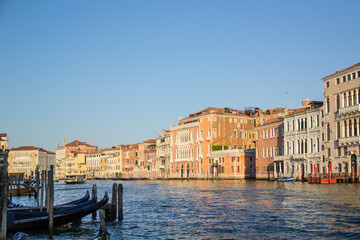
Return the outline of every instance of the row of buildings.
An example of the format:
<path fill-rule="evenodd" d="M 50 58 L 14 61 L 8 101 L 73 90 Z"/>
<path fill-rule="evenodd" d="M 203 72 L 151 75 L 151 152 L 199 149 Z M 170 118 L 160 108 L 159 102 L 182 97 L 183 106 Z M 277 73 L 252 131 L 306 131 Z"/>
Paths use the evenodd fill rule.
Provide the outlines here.
<path fill-rule="evenodd" d="M 297 178 L 304 178 L 313 173 L 346 173 L 358 176 L 360 147 L 360 63 L 322 78 L 324 89 L 324 101 L 303 100 L 301 107 L 297 109 L 277 108 L 264 111 L 258 108 L 248 108 L 241 110 L 226 108 L 207 108 L 178 121 L 177 125 L 162 131 L 158 138 L 131 145 L 118 145 L 111 148 L 101 149 L 94 145 L 77 140 L 57 146 L 55 154 L 40 148 L 28 147 L 12 148 L 9 154 L 9 171 L 30 173 L 38 164 L 42 170 L 51 164 L 55 165 L 56 178 L 62 179 L 69 175 L 81 174 L 96 179 L 142 178 L 179 179 L 186 178 L 209 179 L 215 178 L 230 179 L 243 179 L 247 178 L 270 179 L 286 176 L 293 176 Z"/>

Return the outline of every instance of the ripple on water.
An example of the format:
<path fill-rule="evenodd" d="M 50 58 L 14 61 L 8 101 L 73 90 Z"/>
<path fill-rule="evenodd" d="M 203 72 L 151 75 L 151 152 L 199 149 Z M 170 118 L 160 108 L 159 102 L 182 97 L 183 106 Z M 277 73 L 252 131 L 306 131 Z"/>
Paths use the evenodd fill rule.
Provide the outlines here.
<path fill-rule="evenodd" d="M 124 221 L 107 224 L 111 239 L 288 239 L 292 238 L 311 239 L 357 239 L 360 233 L 360 184 L 316 185 L 310 185 L 306 183 L 283 183 L 260 181 L 232 181 L 129 181 L 123 182 L 124 190 Z M 111 192 L 113 181 L 89 181 L 85 184 L 69 186 L 63 183 L 55 183 L 55 204 L 63 203 L 83 196 L 91 187 L 94 182 L 98 185 L 98 196 L 102 196 L 106 191 Z M 67 226 L 56 229 L 54 239 L 90 239 L 98 234 L 99 226 L 86 216 L 79 227 L 73 226 Z M 36 205 L 35 199 L 26 197 L 13 197 L 14 202 L 26 205 Z M 31 234 L 32 239 L 47 239 L 47 232 Z"/>

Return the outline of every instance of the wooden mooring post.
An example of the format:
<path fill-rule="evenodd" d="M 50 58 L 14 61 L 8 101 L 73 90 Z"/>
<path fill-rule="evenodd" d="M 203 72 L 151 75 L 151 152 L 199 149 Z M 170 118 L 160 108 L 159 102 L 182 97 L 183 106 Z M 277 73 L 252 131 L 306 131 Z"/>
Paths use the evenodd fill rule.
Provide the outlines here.
<path fill-rule="evenodd" d="M 97 185 L 95 184 L 93 184 L 92 191 L 92 198 L 95 198 L 97 201 Z M 96 215 L 97 215 L 95 210 L 92 214 L 92 219 L 94 220 L 96 219 Z"/>
<path fill-rule="evenodd" d="M 39 196 L 40 196 L 39 192 L 40 186 L 39 187 L 40 181 L 40 173 L 37 169 L 35 172 L 36 186 L 35 194 L 37 201 L 37 207 L 39 207 Z"/>
<path fill-rule="evenodd" d="M 0 240 L 6 240 L 7 224 L 7 205 L 8 185 L 8 180 L 9 182 L 8 176 L 8 172 L 7 167 L 8 169 L 7 162 L 7 153 L 0 153 L 0 206 L 1 210 L 0 219 L 0 227 L 1 225 L 0 234 Z"/>
<path fill-rule="evenodd" d="M 118 184 L 118 221 L 122 221 L 123 219 L 123 186 L 120 182 L 120 184 Z"/>
<path fill-rule="evenodd" d="M 53 212 L 54 200 L 54 180 L 53 176 L 54 172 L 54 166 L 52 165 L 50 165 L 50 170 L 48 176 L 48 189 L 49 193 L 47 194 L 48 198 L 47 204 L 48 202 L 47 208 L 49 215 L 49 239 L 52 239 L 53 237 L 53 216 L 54 210 Z"/>
<path fill-rule="evenodd" d="M 122 198 L 123 188 L 121 184 L 119 184 L 119 190 L 116 183 L 113 184 L 112 195 L 112 200 L 110 204 L 108 204 L 103 208 L 105 212 L 105 220 L 108 221 L 112 221 L 116 220 L 117 212 L 119 213 L 118 218 L 120 222 L 123 218 L 123 214 L 122 213 L 123 209 L 122 205 L 123 201 Z M 118 199 L 116 198 L 119 197 Z"/>
<path fill-rule="evenodd" d="M 117 184 L 115 183 L 113 184 L 112 195 L 112 220 L 113 222 L 116 218 L 117 210 Z"/>
<path fill-rule="evenodd" d="M 42 211 L 44 206 L 44 201 L 43 203 L 44 198 L 45 184 L 44 186 L 45 176 L 45 172 L 46 171 L 42 170 L 41 175 L 41 186 L 40 201 L 40 211 Z"/>

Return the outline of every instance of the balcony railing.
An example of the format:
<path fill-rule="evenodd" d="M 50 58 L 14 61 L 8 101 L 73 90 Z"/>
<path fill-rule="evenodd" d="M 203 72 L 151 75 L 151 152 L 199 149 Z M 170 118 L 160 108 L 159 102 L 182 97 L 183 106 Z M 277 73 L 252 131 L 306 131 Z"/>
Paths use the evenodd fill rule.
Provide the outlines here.
<path fill-rule="evenodd" d="M 285 157 L 286 156 L 282 155 L 280 156 L 276 156 L 274 157 L 274 161 L 284 161 Z"/>
<path fill-rule="evenodd" d="M 360 142 L 360 136 L 353 136 L 351 137 L 341 138 L 337 141 L 339 141 L 339 145 L 344 145 L 359 144 Z"/>
<path fill-rule="evenodd" d="M 337 111 L 339 111 L 339 115 L 343 115 L 349 113 L 355 112 L 359 112 L 360 110 L 360 104 L 358 104 L 344 108 L 341 108 Z"/>

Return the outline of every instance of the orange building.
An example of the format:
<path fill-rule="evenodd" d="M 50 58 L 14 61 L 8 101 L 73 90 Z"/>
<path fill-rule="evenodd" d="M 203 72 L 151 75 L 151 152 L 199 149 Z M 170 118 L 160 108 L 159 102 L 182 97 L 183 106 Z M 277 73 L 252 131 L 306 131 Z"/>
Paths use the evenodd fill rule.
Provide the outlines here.
<path fill-rule="evenodd" d="M 209 156 L 209 161 L 213 167 L 211 170 L 210 174 L 212 178 L 229 179 L 239 179 L 254 178 L 254 171 L 253 171 L 255 163 L 255 149 L 231 149 L 229 150 L 223 150 L 213 151 Z"/>
<path fill-rule="evenodd" d="M 154 151 L 155 153 L 156 145 L 156 141 L 155 139 L 152 139 L 148 140 L 138 144 L 138 149 L 137 154 L 138 160 L 137 164 L 134 165 L 134 177 L 139 178 L 150 178 L 150 171 L 154 171 L 153 165 L 155 161 L 155 159 L 151 158 L 150 160 L 150 156 L 152 156 L 151 152 Z"/>
<path fill-rule="evenodd" d="M 123 158 L 122 156 L 123 162 L 123 168 L 122 170 L 124 179 L 125 178 L 133 178 L 134 176 L 134 167 L 139 168 L 139 160 L 138 151 L 139 146 L 138 144 L 135 144 L 131 145 L 121 145 L 122 152 Z"/>
<path fill-rule="evenodd" d="M 204 110 L 191 114 L 187 118 L 179 120 L 178 125 L 170 128 L 171 164 L 170 172 L 172 178 L 207 178 L 214 177 L 214 164 L 209 156 L 214 150 L 225 149 L 254 149 L 255 145 L 254 140 L 254 118 L 244 111 L 227 108 L 206 108 Z"/>
<path fill-rule="evenodd" d="M 277 166 L 278 169 L 274 169 L 274 156 L 280 156 L 284 154 L 284 147 L 283 143 L 284 129 L 283 118 L 279 117 L 280 118 L 272 118 L 266 121 L 261 125 L 255 128 L 256 134 L 256 179 L 272 179 L 278 177 L 276 173 L 283 172 L 283 162 L 279 162 Z"/>

